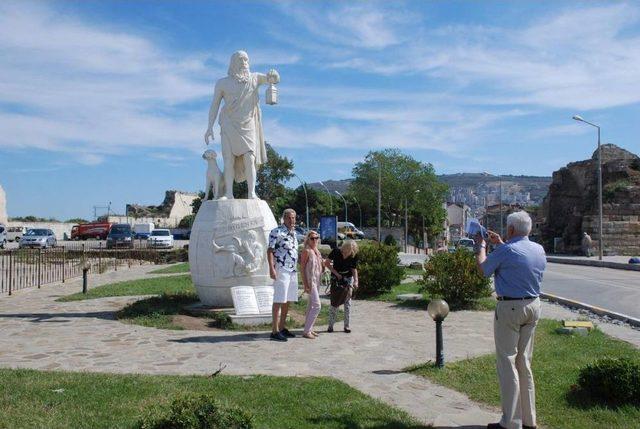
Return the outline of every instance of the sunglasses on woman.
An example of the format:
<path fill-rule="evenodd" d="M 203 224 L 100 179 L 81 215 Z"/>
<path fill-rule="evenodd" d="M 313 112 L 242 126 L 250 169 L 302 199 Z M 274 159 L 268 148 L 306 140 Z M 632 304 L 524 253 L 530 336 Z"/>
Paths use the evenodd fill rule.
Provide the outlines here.
<path fill-rule="evenodd" d="M 317 236 L 312 236 L 314 237 L 310 237 L 310 240 L 317 240 L 321 237 Z"/>

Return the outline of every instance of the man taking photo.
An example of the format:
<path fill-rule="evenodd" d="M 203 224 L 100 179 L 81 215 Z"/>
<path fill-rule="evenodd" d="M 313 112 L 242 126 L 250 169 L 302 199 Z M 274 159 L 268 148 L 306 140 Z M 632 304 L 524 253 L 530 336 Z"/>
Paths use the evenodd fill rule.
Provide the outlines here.
<path fill-rule="evenodd" d="M 531 429 L 536 427 L 535 391 L 531 363 L 535 329 L 540 317 L 541 307 L 539 298 L 540 288 L 546 264 L 546 256 L 543 247 L 529 240 L 532 223 L 530 216 L 524 210 L 510 214 L 507 218 L 507 241 L 503 242 L 502 238 L 496 232 L 488 231 L 488 238 L 497 248 L 487 256 L 486 242 L 480 233 L 475 237 L 476 247 L 476 258 L 479 269 L 485 277 L 495 276 L 495 289 L 498 299 L 494 321 L 494 334 L 501 399 L 502 417 L 501 422 L 489 424 L 487 429 Z"/>

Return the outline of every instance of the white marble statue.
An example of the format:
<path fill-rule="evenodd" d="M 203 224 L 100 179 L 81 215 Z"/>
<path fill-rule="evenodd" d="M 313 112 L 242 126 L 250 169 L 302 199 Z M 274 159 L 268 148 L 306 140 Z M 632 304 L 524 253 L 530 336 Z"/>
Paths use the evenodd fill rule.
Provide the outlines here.
<path fill-rule="evenodd" d="M 228 71 L 228 76 L 221 79 L 216 82 L 213 98 L 209 113 L 208 127 L 204 137 L 207 145 L 214 137 L 213 127 L 220 108 L 221 101 L 225 100 L 219 115 L 219 123 L 221 127 L 221 144 L 224 167 L 223 171 L 225 188 L 224 196 L 220 199 L 233 199 L 233 182 L 247 181 L 249 199 L 255 199 L 256 169 L 266 161 L 266 147 L 262 128 L 261 111 L 259 104 L 258 90 L 260 85 L 267 84 L 276 85 L 280 79 L 279 74 L 273 69 L 266 74 L 250 72 L 248 54 L 243 51 L 237 51 L 232 55 Z"/>

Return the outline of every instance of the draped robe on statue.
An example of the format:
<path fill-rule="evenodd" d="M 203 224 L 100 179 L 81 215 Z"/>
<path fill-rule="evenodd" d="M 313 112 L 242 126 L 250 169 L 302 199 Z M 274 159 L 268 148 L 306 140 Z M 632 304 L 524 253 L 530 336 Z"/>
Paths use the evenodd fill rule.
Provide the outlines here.
<path fill-rule="evenodd" d="M 242 156 L 246 153 L 254 152 L 256 169 L 266 160 L 266 147 L 264 139 L 258 93 L 259 73 L 250 73 L 249 77 L 246 82 L 241 82 L 231 77 L 224 78 L 219 81 L 216 90 L 221 90 L 224 94 L 225 103 L 219 116 L 219 123 L 221 127 L 221 140 L 222 152 L 224 159 L 230 159 L 233 155 L 234 163 L 235 182 L 241 182 L 245 180 L 245 169 Z"/>

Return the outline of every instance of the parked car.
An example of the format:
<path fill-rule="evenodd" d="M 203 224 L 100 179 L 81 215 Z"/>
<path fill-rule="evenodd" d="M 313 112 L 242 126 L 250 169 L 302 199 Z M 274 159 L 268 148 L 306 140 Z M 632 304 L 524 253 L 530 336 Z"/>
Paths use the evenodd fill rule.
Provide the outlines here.
<path fill-rule="evenodd" d="M 22 236 L 26 234 L 27 230 L 27 228 L 23 226 L 13 226 L 15 227 L 10 227 L 6 228 L 6 240 L 9 241 L 19 242 Z"/>
<path fill-rule="evenodd" d="M 133 232 L 131 226 L 128 224 L 114 224 L 111 228 L 107 236 L 106 245 L 107 248 L 116 248 L 118 247 L 133 248 Z"/>
<path fill-rule="evenodd" d="M 57 245 L 57 240 L 52 230 L 48 229 L 35 228 L 33 229 L 29 229 L 22 237 L 19 242 L 19 248 L 44 248 L 53 247 Z"/>
<path fill-rule="evenodd" d="M 156 248 L 173 248 L 174 244 L 174 238 L 169 229 L 156 229 L 152 231 L 152 232 L 147 241 L 149 247 Z"/>
<path fill-rule="evenodd" d="M 173 236 L 174 240 L 189 240 L 190 238 L 191 229 L 189 228 L 172 228 L 174 229 L 170 229 L 170 232 Z"/>
<path fill-rule="evenodd" d="M 6 229 L 4 225 L 0 224 L 0 248 L 3 249 L 5 248 L 7 240 L 7 234 Z"/>
<path fill-rule="evenodd" d="M 467 238 L 461 238 L 458 242 L 456 246 L 456 248 L 463 248 L 468 250 L 472 252 L 474 251 L 474 247 L 475 243 L 473 239 Z"/>
<path fill-rule="evenodd" d="M 349 222 L 338 222 L 337 224 L 338 228 L 338 232 L 344 234 L 347 238 L 356 239 L 362 239 L 365 237 L 364 233 L 357 228 L 353 223 Z"/>

